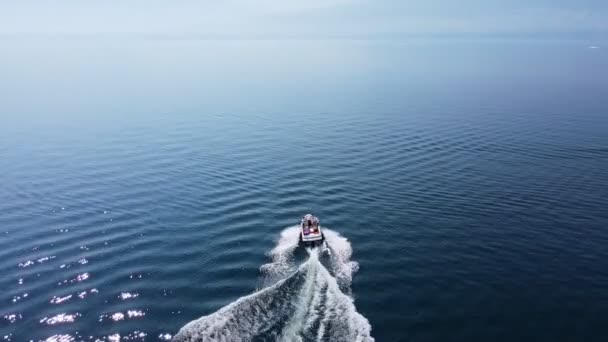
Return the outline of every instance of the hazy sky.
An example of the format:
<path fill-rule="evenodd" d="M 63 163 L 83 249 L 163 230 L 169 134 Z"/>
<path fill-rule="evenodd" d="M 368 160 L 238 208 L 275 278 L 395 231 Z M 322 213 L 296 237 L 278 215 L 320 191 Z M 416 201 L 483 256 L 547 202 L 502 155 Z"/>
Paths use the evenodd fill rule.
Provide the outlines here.
<path fill-rule="evenodd" d="M 197 34 L 250 36 L 263 35 L 305 35 L 322 36 L 367 35 L 430 34 L 560 34 L 579 33 L 604 34 L 608 31 L 608 0 L 352 0 L 200 0 L 24 0 L 0 0 L 0 33 L 66 33 L 70 34 L 131 32 L 136 33 Z"/>

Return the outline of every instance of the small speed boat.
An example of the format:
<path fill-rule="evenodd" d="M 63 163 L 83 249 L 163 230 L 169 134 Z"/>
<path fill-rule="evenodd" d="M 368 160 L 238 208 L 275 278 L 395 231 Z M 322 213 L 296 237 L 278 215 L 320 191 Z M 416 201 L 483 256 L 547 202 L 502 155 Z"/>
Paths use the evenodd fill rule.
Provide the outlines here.
<path fill-rule="evenodd" d="M 300 238 L 300 243 L 304 244 L 307 247 L 314 247 L 322 245 L 325 239 L 323 234 L 319 223 L 319 219 L 311 214 L 306 214 L 301 220 L 300 229 L 301 227 Z"/>

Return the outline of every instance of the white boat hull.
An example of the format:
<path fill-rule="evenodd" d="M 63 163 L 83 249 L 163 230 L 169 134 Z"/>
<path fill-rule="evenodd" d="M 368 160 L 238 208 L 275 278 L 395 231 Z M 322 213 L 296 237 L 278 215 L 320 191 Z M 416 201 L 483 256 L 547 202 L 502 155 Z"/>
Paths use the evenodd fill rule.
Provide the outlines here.
<path fill-rule="evenodd" d="M 309 213 L 302 218 L 300 226 L 300 242 L 307 246 L 317 246 L 323 244 L 324 238 L 318 219 Z"/>

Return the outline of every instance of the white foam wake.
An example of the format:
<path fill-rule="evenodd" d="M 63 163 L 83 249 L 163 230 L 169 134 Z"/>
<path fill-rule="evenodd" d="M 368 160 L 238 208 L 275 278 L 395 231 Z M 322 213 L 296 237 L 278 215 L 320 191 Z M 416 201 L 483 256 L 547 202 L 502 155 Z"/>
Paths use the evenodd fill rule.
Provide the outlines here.
<path fill-rule="evenodd" d="M 296 270 L 296 266 L 294 262 L 293 253 L 298 246 L 300 230 L 298 225 L 286 228 L 282 231 L 275 247 L 266 254 L 272 259 L 272 262 L 265 264 L 260 267 L 260 271 L 264 274 L 266 284 L 272 284 L 279 280 L 284 278 Z"/>
<path fill-rule="evenodd" d="M 177 342 L 230 341 L 345 341 L 375 341 L 371 336 L 371 327 L 367 319 L 357 312 L 352 298 L 342 291 L 349 291 L 353 273 L 358 269 L 357 263 L 350 261 L 352 250 L 348 241 L 337 233 L 325 228 L 323 230 L 331 252 L 330 265 L 335 277 L 331 273 L 320 261 L 322 251 L 318 249 L 308 250 L 309 258 L 299 266 L 295 265 L 294 254 L 298 244 L 298 227 L 289 227 L 282 232 L 276 247 L 268 253 L 273 262 L 260 267 L 267 279 L 281 279 L 259 291 L 239 299 L 214 313 L 200 318 L 185 325 L 172 340 Z"/>
<path fill-rule="evenodd" d="M 334 274 L 340 285 L 349 291 L 352 280 L 353 274 L 357 272 L 359 268 L 358 263 L 350 260 L 352 253 L 352 249 L 351 245 L 346 238 L 342 236 L 338 233 L 328 229 L 324 229 L 324 236 L 331 251 L 331 264 Z"/>

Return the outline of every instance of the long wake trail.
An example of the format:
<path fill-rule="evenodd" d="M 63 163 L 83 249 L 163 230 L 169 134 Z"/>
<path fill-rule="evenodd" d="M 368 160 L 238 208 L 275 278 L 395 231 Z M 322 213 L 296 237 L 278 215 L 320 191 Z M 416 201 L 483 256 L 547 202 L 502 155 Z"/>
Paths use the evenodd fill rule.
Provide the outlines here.
<path fill-rule="evenodd" d="M 323 229 L 331 254 L 321 248 L 307 249 L 308 257 L 304 262 L 298 265 L 295 261 L 294 253 L 298 247 L 299 227 L 288 227 L 282 232 L 277 244 L 268 254 L 273 261 L 260 267 L 264 277 L 264 288 L 250 295 L 242 297 L 213 313 L 186 324 L 175 336 L 172 341 L 183 342 L 222 341 L 228 342 L 245 341 L 336 341 L 340 342 L 363 341 L 374 341 L 371 335 L 371 327 L 367 319 L 356 311 L 353 299 L 350 295 L 350 286 L 353 274 L 358 270 L 358 264 L 350 260 L 352 249 L 348 240 L 337 233 L 326 228 Z"/>

